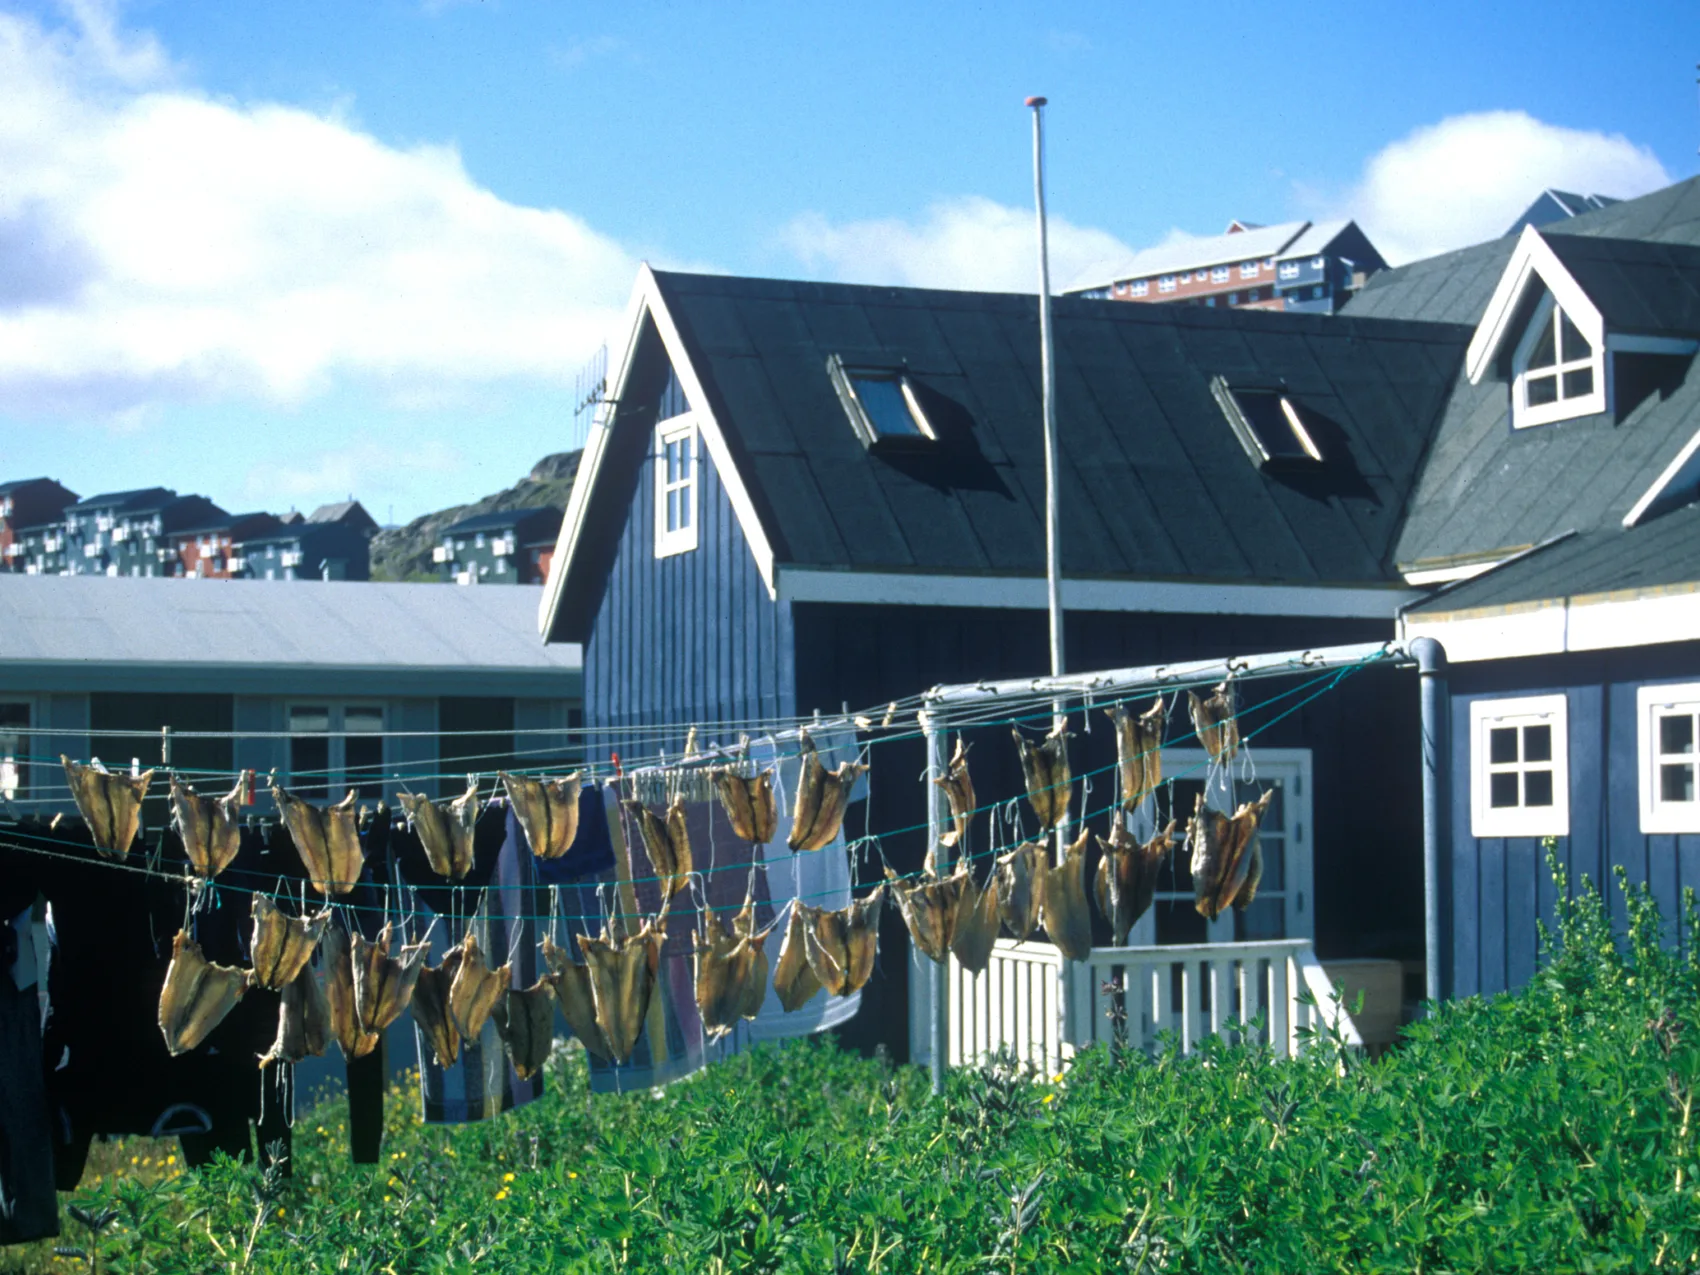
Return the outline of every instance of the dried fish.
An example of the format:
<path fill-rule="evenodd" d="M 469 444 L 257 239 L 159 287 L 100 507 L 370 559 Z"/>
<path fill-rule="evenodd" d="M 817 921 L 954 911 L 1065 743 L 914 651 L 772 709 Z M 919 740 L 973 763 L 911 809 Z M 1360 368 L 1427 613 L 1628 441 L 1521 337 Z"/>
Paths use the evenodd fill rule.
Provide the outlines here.
<path fill-rule="evenodd" d="M 794 901 L 773 979 L 774 988 L 784 1012 L 793 1012 L 807 1002 L 822 988 L 808 961 L 806 950 L 804 905 Z"/>
<path fill-rule="evenodd" d="M 842 762 L 834 771 L 827 771 L 821 762 L 816 747 L 806 731 L 799 731 L 801 774 L 793 810 L 793 825 L 787 844 L 792 851 L 817 851 L 830 844 L 839 833 L 852 789 L 857 781 L 869 768 L 865 765 L 849 761 Z"/>
<path fill-rule="evenodd" d="M 989 879 L 983 887 L 976 883 L 965 862 L 958 867 L 963 881 L 951 939 L 951 950 L 962 967 L 977 975 L 987 968 L 999 927 L 998 899 L 994 882 Z"/>
<path fill-rule="evenodd" d="M 297 1063 L 310 1056 L 321 1056 L 327 1051 L 332 1037 L 331 1011 L 325 994 L 311 968 L 304 966 L 283 990 L 280 1006 L 278 1034 L 268 1053 L 259 1059 L 261 1069 L 275 1062 Z"/>
<path fill-rule="evenodd" d="M 247 799 L 247 782 L 241 780 L 224 798 L 201 798 L 191 786 L 184 785 L 173 773 L 170 784 L 170 804 L 174 822 L 192 867 L 203 877 L 209 880 L 219 875 L 239 853 L 241 828 L 236 812 Z"/>
<path fill-rule="evenodd" d="M 1231 817 L 1205 807 L 1203 794 L 1199 796 L 1188 831 L 1196 910 L 1211 921 L 1239 897 L 1250 874 L 1254 858 L 1261 878 L 1260 844 L 1255 854 L 1248 853 L 1257 842 L 1258 826 L 1274 795 L 1271 787 L 1255 802 L 1242 803 Z"/>
<path fill-rule="evenodd" d="M 1160 695 L 1146 712 L 1136 717 L 1121 703 L 1105 711 L 1112 721 L 1117 741 L 1121 802 L 1124 809 L 1134 810 L 1160 786 L 1162 777 L 1161 753 L 1166 717 L 1165 705 Z"/>
<path fill-rule="evenodd" d="M 1042 923 L 1048 936 L 1067 959 L 1084 961 L 1091 953 L 1091 924 L 1085 889 L 1085 858 L 1091 831 L 1083 824 L 1078 838 L 1066 848 L 1063 863 L 1055 867 L 1045 867 L 1043 880 Z"/>
<path fill-rule="evenodd" d="M 1203 698 L 1188 690 L 1189 713 L 1199 740 L 1213 762 L 1230 760 L 1236 755 L 1241 743 L 1235 712 L 1232 682 L 1226 680 L 1216 686 L 1208 698 Z"/>
<path fill-rule="evenodd" d="M 356 792 L 351 788 L 343 801 L 324 808 L 314 806 L 274 784 L 271 793 L 280 815 L 305 866 L 314 889 L 323 895 L 345 895 L 353 889 L 364 868 L 356 821 Z"/>
<path fill-rule="evenodd" d="M 546 934 L 542 941 L 542 951 L 554 981 L 552 985 L 555 996 L 569 1027 L 589 1052 L 606 1061 L 612 1061 L 611 1051 L 598 1024 L 589 967 L 572 960 L 568 952 L 555 944 Z"/>
<path fill-rule="evenodd" d="M 1016 939 L 1026 939 L 1039 926 L 1043 894 L 1044 872 L 1048 865 L 1047 847 L 1037 842 L 1026 842 L 996 859 L 995 878 L 1000 919 Z"/>
<path fill-rule="evenodd" d="M 105 857 L 119 859 L 126 856 L 139 831 L 142 802 L 154 773 L 151 769 L 136 777 L 107 773 L 92 766 L 80 764 L 61 754 L 61 761 L 77 808 L 89 829 L 96 849 Z"/>
<path fill-rule="evenodd" d="M 329 909 L 311 917 L 290 917 L 279 910 L 269 897 L 261 893 L 252 895 L 252 927 L 251 948 L 254 965 L 252 979 L 257 986 L 280 991 L 288 987 L 311 958 L 330 920 Z"/>
<path fill-rule="evenodd" d="M 878 920 L 886 888 L 883 884 L 863 899 L 837 910 L 818 909 L 798 904 L 802 913 L 807 957 L 816 978 L 826 990 L 836 995 L 847 996 L 861 988 L 871 974 L 877 950 Z"/>
<path fill-rule="evenodd" d="M 752 950 L 745 938 L 713 921 L 705 919 L 704 925 L 694 936 L 696 1002 L 705 1030 L 711 1040 L 730 1031 L 740 1018 Z"/>
<path fill-rule="evenodd" d="M 479 810 L 478 786 L 474 781 L 461 796 L 448 803 L 438 803 L 425 796 L 403 792 L 397 796 L 420 840 L 431 868 L 438 876 L 458 882 L 468 875 L 473 865 L 474 837 Z"/>
<path fill-rule="evenodd" d="M 362 1031 L 372 1033 L 383 1031 L 398 1019 L 411 1001 L 428 953 L 428 942 L 402 946 L 397 956 L 390 956 L 394 927 L 386 923 L 375 940 L 369 941 L 357 934 L 352 938 L 353 990 L 358 1023 Z"/>
<path fill-rule="evenodd" d="M 1067 733 L 1059 723 L 1045 738 L 1041 744 L 1033 745 L 1017 728 L 1012 730 L 1018 745 L 1028 799 L 1042 829 L 1055 828 L 1066 821 L 1071 798 L 1071 774 L 1067 752 Z"/>
<path fill-rule="evenodd" d="M 514 1070 L 521 1080 L 525 1080 L 539 1072 L 546 1061 L 553 1043 L 553 1018 L 555 1006 L 552 975 L 544 975 L 528 989 L 509 989 L 492 1014 Z"/>
<path fill-rule="evenodd" d="M 636 935 L 627 936 L 618 921 L 605 929 L 600 937 L 578 936 L 579 946 L 589 968 L 596 1018 L 613 1060 L 623 1064 L 630 1056 L 643 1029 L 666 935 L 653 919 L 647 919 Z"/>
<path fill-rule="evenodd" d="M 912 940 L 920 951 L 933 960 L 942 963 L 950 949 L 966 876 L 964 868 L 945 878 L 937 877 L 930 858 L 922 875 L 911 879 L 901 878 L 887 869 L 888 881 Z"/>
<path fill-rule="evenodd" d="M 1129 833 L 1121 815 L 1113 816 L 1110 839 L 1097 838 L 1101 853 L 1095 881 L 1095 895 L 1100 912 L 1110 924 L 1114 946 L 1125 946 L 1132 926 L 1152 904 L 1159 871 L 1170 850 L 1176 825 L 1174 820 L 1142 845 Z"/>
<path fill-rule="evenodd" d="M 778 813 L 773 787 L 773 771 L 769 768 L 752 777 L 743 776 L 734 768 L 718 768 L 710 772 L 722 806 L 735 834 L 742 840 L 756 844 L 770 843 L 776 834 Z"/>
<path fill-rule="evenodd" d="M 944 791 L 951 811 L 953 828 L 939 837 L 940 844 L 951 847 L 964 842 L 976 807 L 976 797 L 966 761 L 967 747 L 959 735 L 944 777 L 934 779 L 934 783 Z"/>
<path fill-rule="evenodd" d="M 207 961 L 199 945 L 184 931 L 179 931 L 173 942 L 173 955 L 163 984 L 158 1013 L 158 1022 L 168 1050 L 174 1056 L 193 1050 L 204 1041 L 243 996 L 249 985 L 248 971 Z"/>
<path fill-rule="evenodd" d="M 462 949 L 457 946 L 447 952 L 441 964 L 435 967 L 427 966 L 420 972 L 409 1008 L 430 1046 L 439 1065 L 445 1068 L 453 1067 L 459 1055 L 461 1037 L 450 1018 L 448 1008 L 450 994 L 462 957 Z"/>
<path fill-rule="evenodd" d="M 765 1001 L 771 962 L 765 951 L 767 934 L 753 932 L 754 910 L 750 907 L 748 925 L 739 925 L 742 941 L 750 948 L 750 956 L 745 973 L 743 991 L 739 1012 L 742 1019 L 753 1020 L 758 1016 Z"/>
<path fill-rule="evenodd" d="M 664 911 L 674 895 L 685 886 L 694 866 L 686 822 L 686 809 L 682 797 L 675 797 L 663 818 L 638 801 L 629 799 L 624 804 L 637 821 L 640 834 L 661 889 Z"/>
<path fill-rule="evenodd" d="M 473 1041 L 478 1038 L 493 1007 L 510 988 L 512 974 L 511 965 L 507 964 L 493 970 L 488 966 L 475 935 L 470 930 L 460 944 L 461 958 L 450 989 L 448 1003 L 449 1020 L 464 1041 Z"/>
<path fill-rule="evenodd" d="M 537 779 L 501 771 L 499 775 L 534 856 L 545 859 L 555 859 L 565 855 L 576 839 L 581 785 L 579 771 L 558 779 Z"/>
<path fill-rule="evenodd" d="M 356 1003 L 353 960 L 349 933 L 339 925 L 331 927 L 323 941 L 326 959 L 326 977 L 325 988 L 330 1016 L 331 1029 L 348 1061 L 366 1056 L 376 1047 L 379 1038 L 377 1033 L 364 1031 L 361 1027 Z"/>

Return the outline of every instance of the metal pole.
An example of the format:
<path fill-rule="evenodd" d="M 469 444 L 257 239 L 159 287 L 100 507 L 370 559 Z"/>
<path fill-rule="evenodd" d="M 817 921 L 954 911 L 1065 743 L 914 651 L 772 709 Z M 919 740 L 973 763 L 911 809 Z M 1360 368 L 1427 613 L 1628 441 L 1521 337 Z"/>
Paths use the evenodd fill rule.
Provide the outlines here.
<path fill-rule="evenodd" d="M 1446 964 L 1445 899 L 1449 863 L 1446 796 L 1450 762 L 1448 731 L 1448 686 L 1445 650 L 1435 639 L 1420 636 L 1410 643 L 1410 654 L 1417 660 L 1420 680 L 1423 805 L 1423 847 L 1425 919 L 1425 997 L 1436 1003 L 1449 991 L 1450 978 L 1444 977 Z"/>
<path fill-rule="evenodd" d="M 930 853 L 940 876 L 947 875 L 949 848 L 941 844 L 940 833 L 945 815 L 943 789 L 931 780 L 944 776 L 946 765 L 944 735 L 941 725 L 929 713 L 923 720 L 928 759 L 927 774 L 927 812 Z M 933 1093 L 943 1095 L 949 1048 L 949 973 L 947 956 L 946 962 L 934 962 L 929 972 L 932 1001 L 930 1064 Z"/>
<path fill-rule="evenodd" d="M 1055 378 L 1044 176 L 1043 110 L 1048 100 L 1040 95 L 1026 98 L 1026 105 L 1032 109 L 1034 178 L 1037 223 L 1039 270 L 1039 303 L 1046 496 L 1046 547 L 1049 636 L 1052 676 L 1059 676 L 1065 671 L 1063 617 L 1060 589 L 1060 562 L 1057 435 L 1055 403 Z M 1059 710 L 1057 725 L 1062 724 Z"/>

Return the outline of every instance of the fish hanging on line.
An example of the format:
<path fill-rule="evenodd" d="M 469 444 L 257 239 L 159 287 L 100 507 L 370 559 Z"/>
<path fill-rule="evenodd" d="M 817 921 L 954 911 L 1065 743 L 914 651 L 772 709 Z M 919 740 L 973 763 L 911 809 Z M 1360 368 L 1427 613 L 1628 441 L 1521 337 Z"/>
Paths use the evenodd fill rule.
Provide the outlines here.
<path fill-rule="evenodd" d="M 1188 690 L 1189 713 L 1197 736 L 1213 763 L 1232 760 L 1242 744 L 1235 712 L 1232 679 L 1218 684 L 1207 699 Z"/>
<path fill-rule="evenodd" d="M 392 956 L 393 924 L 385 923 L 376 939 L 368 941 L 359 933 L 352 936 L 350 953 L 353 972 L 353 998 L 359 1029 L 364 1033 L 380 1033 L 397 1020 L 411 1002 L 428 953 L 429 943 L 403 944 L 397 956 Z"/>
<path fill-rule="evenodd" d="M 1122 703 L 1104 711 L 1112 722 L 1117 741 L 1120 797 L 1123 808 L 1130 811 L 1137 809 L 1147 796 L 1159 788 L 1162 780 L 1161 752 L 1167 709 L 1159 695 L 1147 712 L 1136 716 Z"/>
<path fill-rule="evenodd" d="M 838 996 L 847 996 L 861 989 L 871 975 L 877 951 L 878 922 L 886 887 L 882 884 L 864 898 L 838 910 L 818 909 L 798 904 L 803 914 L 805 940 L 808 962 L 816 978 L 827 991 Z"/>
<path fill-rule="evenodd" d="M 1012 728 L 1018 747 L 1029 803 L 1043 830 L 1055 828 L 1066 822 L 1071 799 L 1072 779 L 1067 752 L 1068 733 L 1060 723 L 1037 745 L 1032 744 L 1018 729 Z"/>
<path fill-rule="evenodd" d="M 832 842 L 839 833 L 852 790 L 856 782 L 869 768 L 865 765 L 850 761 L 843 762 L 833 771 L 827 771 L 819 758 L 818 750 L 806 730 L 799 730 L 801 770 L 793 810 L 793 826 L 787 842 L 789 849 L 799 852 L 820 850 Z"/>
<path fill-rule="evenodd" d="M 696 1003 L 706 1032 L 711 1040 L 729 1032 L 743 1017 L 753 995 L 757 1011 L 765 991 L 766 959 L 761 947 L 766 938 L 753 932 L 754 904 L 748 900 L 737 918 L 720 925 L 706 911 L 694 938 Z M 751 990 L 759 982 L 760 994 Z"/>
<path fill-rule="evenodd" d="M 163 984 L 157 1017 L 169 1054 L 176 1056 L 197 1048 L 243 996 L 250 985 L 249 971 L 208 961 L 187 931 L 179 931 L 174 940 L 172 958 Z"/>
<path fill-rule="evenodd" d="M 510 988 L 490 1013 L 516 1074 L 522 1080 L 527 1080 L 538 1073 L 547 1059 L 553 1042 L 553 1018 L 556 1001 L 552 975 L 541 976 L 529 989 Z"/>
<path fill-rule="evenodd" d="M 311 1056 L 321 1056 L 327 1051 L 333 1035 L 331 1010 L 325 993 L 311 968 L 304 965 L 283 991 L 280 1000 L 278 1033 L 271 1048 L 258 1062 L 262 1069 L 274 1062 L 298 1063 Z"/>
<path fill-rule="evenodd" d="M 310 917 L 292 917 L 283 913 L 266 894 L 256 892 L 252 897 L 252 925 L 251 948 L 253 964 L 252 979 L 256 986 L 277 991 L 287 988 L 311 959 L 331 919 L 328 909 Z"/>
<path fill-rule="evenodd" d="M 930 850 L 922 872 L 918 877 L 904 878 L 886 868 L 887 881 L 912 940 L 920 951 L 935 962 L 943 963 L 951 946 L 957 922 L 958 910 L 968 877 L 965 863 L 960 864 L 952 874 L 942 878 L 937 875 L 934 858 Z"/>
<path fill-rule="evenodd" d="M 360 1024 L 356 1002 L 353 959 L 349 933 L 340 925 L 334 925 L 323 939 L 326 970 L 325 989 L 332 1033 L 348 1062 L 367 1055 L 376 1047 L 379 1038 L 377 1033 L 364 1031 Z"/>
<path fill-rule="evenodd" d="M 657 918 L 646 919 L 635 935 L 628 936 L 617 915 L 598 937 L 579 935 L 577 940 L 589 970 L 597 1021 L 614 1062 L 623 1064 L 629 1058 L 642 1031 L 658 971 L 665 931 Z"/>
<path fill-rule="evenodd" d="M 509 963 L 492 970 L 488 965 L 475 935 L 469 930 L 459 946 L 461 958 L 450 987 L 447 1007 L 449 1019 L 462 1041 L 476 1041 L 495 1004 L 511 987 L 512 970 Z"/>
<path fill-rule="evenodd" d="M 999 915 L 1004 925 L 1016 939 L 1025 939 L 1039 926 L 1043 896 L 1044 874 L 1048 864 L 1048 853 L 1045 844 L 1029 841 L 997 858 L 994 871 Z"/>
<path fill-rule="evenodd" d="M 557 779 L 538 779 L 502 771 L 498 774 L 534 856 L 543 859 L 557 859 L 565 855 L 575 841 L 578 826 L 581 772 L 576 771 Z"/>
<path fill-rule="evenodd" d="M 951 813 L 953 828 L 939 837 L 940 844 L 949 847 L 966 844 L 966 836 L 976 808 L 976 798 L 966 759 L 968 748 L 959 734 L 945 775 L 934 779 L 933 783 L 944 791 Z"/>
<path fill-rule="evenodd" d="M 753 844 L 766 845 L 776 836 L 778 815 L 773 786 L 773 770 L 769 768 L 752 777 L 747 777 L 730 767 L 715 768 L 711 774 L 721 805 L 737 837 Z"/>
<path fill-rule="evenodd" d="M 474 837 L 479 810 L 478 784 L 474 780 L 461 796 L 448 803 L 439 803 L 426 796 L 402 792 L 397 795 L 410 824 L 417 834 L 431 868 L 438 876 L 453 881 L 461 881 L 471 872 L 474 855 Z"/>
<path fill-rule="evenodd" d="M 121 859 L 127 855 L 139 831 L 142 803 L 155 771 L 150 769 L 135 777 L 109 773 L 92 765 L 83 765 L 62 754 L 60 758 L 78 811 L 90 831 L 94 846 L 104 858 Z"/>
<path fill-rule="evenodd" d="M 673 897 L 684 888 L 693 869 L 692 854 L 688 832 L 685 802 L 681 797 L 675 797 L 663 818 L 636 799 L 623 803 L 637 821 L 639 832 L 661 890 L 662 898 L 661 911 L 665 912 Z"/>
<path fill-rule="evenodd" d="M 454 1066 L 459 1056 L 461 1038 L 450 1017 L 448 1007 L 450 994 L 462 957 L 462 949 L 458 945 L 449 949 L 439 966 L 427 966 L 420 971 L 409 1007 L 411 1013 L 428 1043 L 439 1066 L 446 1069 Z"/>
<path fill-rule="evenodd" d="M 964 880 L 957 905 L 950 946 L 952 953 L 963 968 L 976 975 L 982 973 L 987 967 L 999 929 L 999 908 L 995 881 L 989 877 L 983 887 L 976 882 L 965 859 L 958 866 Z"/>
<path fill-rule="evenodd" d="M 558 1004 L 571 1030 L 580 1040 L 588 1052 L 605 1061 L 612 1061 L 612 1053 L 597 1019 L 589 965 L 574 961 L 566 950 L 556 945 L 549 935 L 542 938 L 542 952 L 553 979 L 552 987 Z"/>
<path fill-rule="evenodd" d="M 807 942 L 804 931 L 803 904 L 794 901 L 779 957 L 773 973 L 773 986 L 784 1012 L 794 1012 L 808 1002 L 822 988 L 807 958 Z"/>
<path fill-rule="evenodd" d="M 1078 838 L 1066 848 L 1063 862 L 1055 867 L 1045 867 L 1043 876 L 1041 921 L 1048 937 L 1069 960 L 1084 961 L 1091 954 L 1091 924 L 1085 889 L 1085 858 L 1091 832 L 1083 822 Z"/>
<path fill-rule="evenodd" d="M 241 826 L 236 812 L 246 803 L 248 794 L 247 772 L 230 792 L 222 798 L 199 797 L 193 786 L 184 785 L 173 772 L 170 782 L 170 804 L 173 822 L 183 843 L 186 854 L 194 870 L 207 880 L 215 878 L 233 861 L 240 849 Z"/>
<path fill-rule="evenodd" d="M 1204 796 L 1200 793 L 1188 831 L 1196 911 L 1211 921 L 1232 904 L 1243 910 L 1253 899 L 1262 871 L 1258 826 L 1276 791 L 1270 787 L 1255 801 L 1240 804 L 1232 817 L 1206 807 Z"/>
<path fill-rule="evenodd" d="M 1128 830 L 1121 813 L 1112 815 L 1110 839 L 1097 838 L 1101 854 L 1095 879 L 1095 895 L 1099 910 L 1110 925 L 1114 946 L 1125 946 L 1132 927 L 1152 904 L 1159 872 L 1171 849 L 1176 825 L 1174 820 L 1141 845 Z"/>
<path fill-rule="evenodd" d="M 327 897 L 346 895 L 354 888 L 363 870 L 363 854 L 358 834 L 356 811 L 357 792 L 351 788 L 344 800 L 326 808 L 314 806 L 274 783 L 270 794 L 307 870 L 309 881 L 317 892 Z"/>

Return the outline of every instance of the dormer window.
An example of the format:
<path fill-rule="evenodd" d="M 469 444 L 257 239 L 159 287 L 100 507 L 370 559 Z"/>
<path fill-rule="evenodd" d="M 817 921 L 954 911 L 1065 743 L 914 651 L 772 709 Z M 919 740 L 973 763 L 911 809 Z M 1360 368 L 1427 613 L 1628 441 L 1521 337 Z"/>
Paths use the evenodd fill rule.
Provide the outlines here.
<path fill-rule="evenodd" d="M 925 445 L 936 441 L 938 434 L 928 417 L 913 382 L 905 370 L 891 367 L 861 367 L 846 365 L 839 356 L 833 355 L 828 362 L 829 374 L 855 432 L 866 448 Z"/>
<path fill-rule="evenodd" d="M 1315 440 L 1315 432 L 1300 405 L 1280 386 L 1233 385 L 1218 375 L 1211 381 L 1211 390 L 1236 437 L 1253 462 L 1261 469 L 1306 468 L 1322 463 L 1323 455 Z"/>
<path fill-rule="evenodd" d="M 1513 426 L 1524 428 L 1605 410 L 1604 380 L 1600 351 L 1587 339 L 1549 291 L 1537 303 L 1529 325 L 1513 356 Z"/>

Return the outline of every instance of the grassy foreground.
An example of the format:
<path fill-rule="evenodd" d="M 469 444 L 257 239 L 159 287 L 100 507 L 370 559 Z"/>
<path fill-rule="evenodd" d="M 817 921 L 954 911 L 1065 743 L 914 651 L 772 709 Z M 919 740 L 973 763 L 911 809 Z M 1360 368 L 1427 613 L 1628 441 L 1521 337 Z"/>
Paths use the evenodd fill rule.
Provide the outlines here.
<path fill-rule="evenodd" d="M 156 1163 L 164 1144 L 113 1144 L 85 1188 L 68 1199 L 99 1231 L 67 1215 L 64 1243 L 87 1256 L 54 1257 L 47 1246 L 0 1251 L 0 1269 L 125 1271 L 404 1272 L 465 1270 L 577 1272 L 866 1271 L 1689 1271 L 1700 1268 L 1700 1111 L 1700 962 L 1659 947 L 1661 920 L 1644 893 L 1629 891 L 1628 941 L 1614 944 L 1600 898 L 1590 891 L 1564 917 L 1562 941 L 1534 984 L 1519 995 L 1447 1004 L 1383 1059 L 1364 1063 L 1322 1038 L 1302 1060 L 1276 1063 L 1254 1048 L 1215 1043 L 1194 1058 L 1086 1055 L 1062 1082 L 996 1068 L 956 1074 L 943 1101 L 931 1097 L 924 1072 L 845 1055 L 826 1041 L 759 1050 L 654 1096 L 590 1097 L 580 1054 L 557 1053 L 547 1099 L 496 1123 L 452 1129 L 424 1128 L 399 1101 L 381 1169 L 350 1167 L 337 1104 L 297 1121 L 292 1182 L 229 1162 L 194 1174 Z"/>

